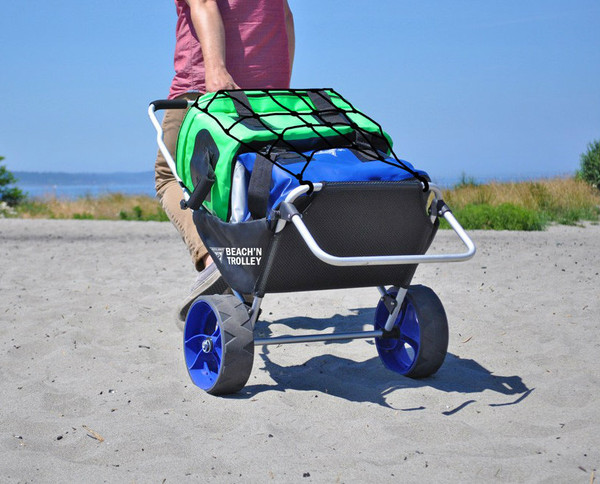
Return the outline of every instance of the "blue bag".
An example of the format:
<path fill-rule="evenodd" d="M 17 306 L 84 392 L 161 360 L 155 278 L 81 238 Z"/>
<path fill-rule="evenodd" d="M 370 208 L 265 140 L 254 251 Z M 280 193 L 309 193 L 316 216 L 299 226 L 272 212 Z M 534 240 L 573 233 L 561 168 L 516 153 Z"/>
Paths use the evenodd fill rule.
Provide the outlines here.
<path fill-rule="evenodd" d="M 378 181 L 398 181 L 415 178 L 392 157 L 385 157 L 383 161 L 379 159 L 373 159 L 356 150 L 347 148 L 335 148 L 314 152 L 307 152 L 300 154 L 292 152 L 281 153 L 276 159 L 274 163 L 257 153 L 244 153 L 237 156 L 232 182 L 230 222 L 235 223 L 266 217 L 270 219 L 271 212 L 294 189 L 301 185 L 297 176 L 301 175 L 303 180 L 313 182 Z M 400 160 L 404 165 L 418 174 L 428 178 L 425 172 L 416 169 L 408 162 Z M 306 158 L 312 156 L 308 164 Z"/>

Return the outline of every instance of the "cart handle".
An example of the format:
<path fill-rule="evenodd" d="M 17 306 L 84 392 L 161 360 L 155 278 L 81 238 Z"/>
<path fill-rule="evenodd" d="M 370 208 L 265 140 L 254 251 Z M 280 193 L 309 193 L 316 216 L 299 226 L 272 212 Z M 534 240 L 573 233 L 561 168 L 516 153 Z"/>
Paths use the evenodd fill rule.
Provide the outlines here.
<path fill-rule="evenodd" d="M 151 102 L 149 106 L 154 106 L 155 111 L 167 109 L 187 109 L 193 102 L 186 99 L 174 99 L 166 100 L 156 100 Z"/>
<path fill-rule="evenodd" d="M 307 188 L 302 186 L 292 192 L 280 206 L 281 219 L 282 225 L 278 225 L 276 230 L 280 231 L 287 220 L 292 222 L 313 254 L 322 261 L 332 266 L 364 266 L 387 265 L 431 263 L 467 261 L 475 255 L 476 248 L 473 242 L 441 198 L 441 192 L 437 186 L 430 185 L 438 200 L 437 207 L 438 216 L 444 217 L 466 247 L 468 251 L 458 254 L 406 255 L 372 256 L 360 256 L 340 257 L 325 252 L 317 243 L 303 221 L 301 215 L 292 203 L 294 199 L 306 192 Z M 313 188 L 318 192 L 322 187 L 322 183 L 315 183 Z"/>
<path fill-rule="evenodd" d="M 195 101 L 183 99 L 174 99 L 172 100 L 156 100 L 150 103 L 148 109 L 148 114 L 157 134 L 157 143 L 160 151 L 163 155 L 174 177 L 179 184 L 183 191 L 184 202 L 187 202 L 190 197 L 190 193 L 177 173 L 176 164 L 172 156 L 164 142 L 164 133 L 161 124 L 156 115 L 156 111 L 167 109 L 186 109 L 192 105 Z"/>

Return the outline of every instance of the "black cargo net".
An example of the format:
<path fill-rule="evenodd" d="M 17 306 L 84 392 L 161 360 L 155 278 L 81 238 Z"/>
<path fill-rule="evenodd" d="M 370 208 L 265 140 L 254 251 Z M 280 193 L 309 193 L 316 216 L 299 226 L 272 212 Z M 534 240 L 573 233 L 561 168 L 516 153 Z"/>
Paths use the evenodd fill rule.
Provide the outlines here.
<path fill-rule="evenodd" d="M 404 170 L 423 183 L 424 191 L 428 190 L 428 179 L 412 169 L 396 156 L 388 139 L 378 123 L 358 110 L 348 101 L 332 89 L 285 89 L 248 90 L 217 91 L 212 99 L 203 108 L 195 102 L 195 107 L 214 120 L 226 134 L 240 144 L 245 152 L 253 152 L 263 156 L 280 169 L 294 177 L 302 184 L 307 184 L 312 192 L 312 183 L 308 180 L 304 180 L 303 175 L 316 152 L 326 149 L 349 148 L 367 160 L 377 160 Z M 224 98 L 231 99 L 239 117 L 228 128 L 210 111 L 211 103 Z M 251 129 L 264 129 L 272 134 L 274 138 L 258 147 L 256 143 L 244 141 L 235 136 L 231 131 L 240 123 Z M 266 113 L 257 113 L 252 108 L 248 97 L 268 96 L 282 111 Z M 302 149 L 302 140 L 293 140 L 289 137 L 296 130 L 309 128 L 318 140 L 316 149 Z M 283 151 L 295 153 L 306 161 L 298 174 L 277 161 Z M 298 123 L 283 129 L 274 129 L 269 122 L 269 117 L 282 116 L 294 116 Z M 296 111 L 287 107 L 277 99 L 278 95 L 294 96 L 306 106 L 306 110 Z M 358 115 L 371 122 L 378 129 L 374 131 L 366 130 L 353 121 L 349 115 Z M 338 97 L 347 107 L 341 108 L 335 105 L 330 97 L 330 93 Z M 335 134 L 335 138 L 323 135 L 318 128 L 329 127 Z M 344 127 L 351 128 L 349 133 Z"/>

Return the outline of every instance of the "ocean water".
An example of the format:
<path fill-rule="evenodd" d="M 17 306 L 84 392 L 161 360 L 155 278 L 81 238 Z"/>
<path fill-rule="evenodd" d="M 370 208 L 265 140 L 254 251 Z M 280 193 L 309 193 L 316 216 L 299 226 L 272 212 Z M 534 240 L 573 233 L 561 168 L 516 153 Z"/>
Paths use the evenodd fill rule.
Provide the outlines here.
<path fill-rule="evenodd" d="M 33 185 L 19 184 L 16 185 L 31 198 L 37 198 L 52 197 L 68 199 L 75 199 L 88 196 L 95 197 L 113 193 L 121 193 L 127 195 L 142 195 L 155 196 L 154 184 L 106 184 L 102 185 L 90 184 L 84 184 L 74 185 L 68 184 L 64 185 L 60 184 L 46 185 L 37 184 Z"/>
<path fill-rule="evenodd" d="M 17 180 L 16 185 L 31 198 L 48 197 L 53 197 L 69 199 L 74 199 L 87 196 L 95 197 L 112 193 L 121 193 L 127 195 L 155 195 L 153 171 L 141 172 L 91 173 L 34 172 L 21 172 L 15 171 L 14 175 Z"/>

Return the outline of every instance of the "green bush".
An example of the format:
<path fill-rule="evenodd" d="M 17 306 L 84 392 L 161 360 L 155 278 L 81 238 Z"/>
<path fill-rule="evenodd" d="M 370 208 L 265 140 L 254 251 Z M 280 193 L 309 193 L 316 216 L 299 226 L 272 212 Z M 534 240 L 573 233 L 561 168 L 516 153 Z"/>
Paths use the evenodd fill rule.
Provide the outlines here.
<path fill-rule="evenodd" d="M 22 214 L 26 214 L 34 218 L 55 218 L 53 213 L 49 206 L 41 201 L 33 199 L 28 198 L 17 206 L 17 212 L 22 215 Z"/>
<path fill-rule="evenodd" d="M 80 220 L 93 220 L 94 218 L 95 217 L 91 214 L 86 212 L 82 213 L 74 213 L 73 215 L 73 219 Z"/>
<path fill-rule="evenodd" d="M 5 202 L 8 206 L 13 207 L 24 201 L 26 199 L 26 195 L 17 187 L 13 186 L 17 181 L 13 174 L 4 166 L 1 164 L 4 157 L 0 157 L 0 202 Z"/>
<path fill-rule="evenodd" d="M 142 209 L 138 204 L 132 208 L 132 213 L 122 210 L 119 213 L 119 218 L 122 220 L 149 221 L 158 221 L 160 222 L 169 221 L 168 217 L 162 208 L 158 207 L 155 214 L 149 213 L 144 213 Z"/>
<path fill-rule="evenodd" d="M 147 220 L 147 218 L 143 217 L 143 212 L 140 206 L 138 205 L 137 205 L 132 208 L 133 213 L 129 213 L 125 211 L 120 211 L 119 215 L 121 220 Z"/>
<path fill-rule="evenodd" d="M 581 165 L 580 169 L 577 173 L 577 177 L 589 183 L 600 189 L 600 140 L 596 140 L 589 144 L 586 152 L 580 155 L 580 159 Z"/>
<path fill-rule="evenodd" d="M 468 230 L 482 229 L 487 230 L 519 230 L 528 231 L 543 230 L 546 224 L 543 216 L 538 213 L 528 209 L 508 203 L 504 203 L 497 206 L 493 206 L 488 204 L 478 204 L 468 205 L 463 208 L 453 211 L 457 219 L 464 228 Z M 442 228 L 448 227 L 444 220 Z"/>
<path fill-rule="evenodd" d="M 565 208 L 551 212 L 546 212 L 545 215 L 554 222 L 564 225 L 578 225 L 582 221 L 589 221 L 593 222 L 597 221 L 600 214 L 600 208 L 596 207 L 582 207 L 580 208 Z"/>

